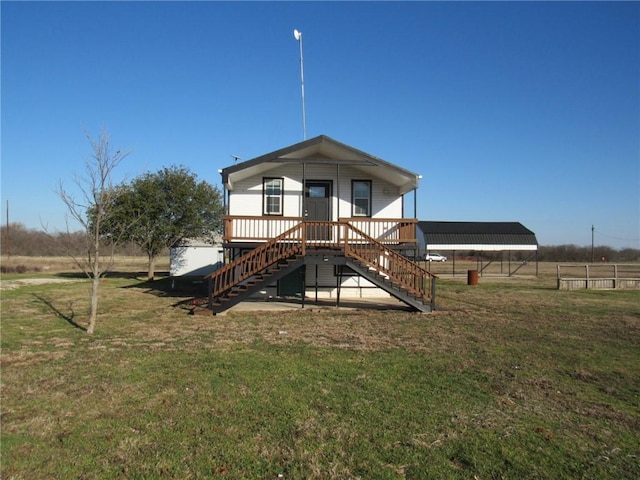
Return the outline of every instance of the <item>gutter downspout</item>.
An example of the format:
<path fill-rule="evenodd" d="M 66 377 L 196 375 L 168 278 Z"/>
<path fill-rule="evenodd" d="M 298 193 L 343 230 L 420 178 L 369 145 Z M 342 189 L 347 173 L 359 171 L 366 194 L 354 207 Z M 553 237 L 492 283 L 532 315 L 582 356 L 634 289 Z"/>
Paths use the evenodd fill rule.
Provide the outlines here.
<path fill-rule="evenodd" d="M 340 165 L 339 163 L 335 165 L 337 169 L 336 172 L 336 184 L 337 182 L 336 189 L 337 205 L 336 212 L 337 212 L 336 216 L 336 220 L 337 222 L 340 218 Z"/>

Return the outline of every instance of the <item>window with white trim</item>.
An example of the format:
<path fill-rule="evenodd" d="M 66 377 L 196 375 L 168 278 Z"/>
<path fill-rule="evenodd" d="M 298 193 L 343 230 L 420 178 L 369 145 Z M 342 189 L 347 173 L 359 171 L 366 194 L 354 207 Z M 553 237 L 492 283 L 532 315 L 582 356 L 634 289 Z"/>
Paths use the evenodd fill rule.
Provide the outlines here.
<path fill-rule="evenodd" d="M 358 216 L 367 217 L 371 217 L 371 181 L 367 180 L 352 180 L 352 216 L 354 217 Z"/>
<path fill-rule="evenodd" d="M 283 178 L 263 178 L 263 215 L 282 215 L 283 213 L 282 207 L 283 207 Z"/>

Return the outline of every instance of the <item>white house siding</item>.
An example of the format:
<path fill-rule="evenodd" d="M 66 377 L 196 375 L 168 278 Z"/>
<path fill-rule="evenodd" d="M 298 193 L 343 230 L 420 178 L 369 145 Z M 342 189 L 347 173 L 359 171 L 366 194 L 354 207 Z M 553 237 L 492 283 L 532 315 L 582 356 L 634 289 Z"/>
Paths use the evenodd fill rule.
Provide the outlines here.
<path fill-rule="evenodd" d="M 352 217 L 351 198 L 352 180 L 372 180 L 372 218 L 403 218 L 402 199 L 397 187 L 390 184 L 381 179 L 368 177 L 362 172 L 348 165 L 341 165 L 338 172 L 337 165 L 307 164 L 304 169 L 304 178 L 309 181 L 324 180 L 332 181 L 331 214 L 334 221 L 340 218 Z M 292 163 L 276 167 L 258 176 L 237 181 L 231 194 L 229 204 L 229 214 L 237 216 L 263 216 L 263 177 L 284 178 L 284 186 L 283 217 L 302 217 L 302 190 L 303 165 Z M 340 293 L 341 298 L 389 298 L 389 294 L 360 276 L 343 276 Z M 333 265 L 318 265 L 318 298 L 337 298 L 336 278 Z M 306 273 L 306 297 L 315 299 L 316 289 L 316 280 L 315 265 L 308 265 Z M 277 285 L 271 285 L 255 296 L 260 297 L 277 296 Z"/>
<path fill-rule="evenodd" d="M 300 197 L 302 189 L 301 185 L 302 169 L 300 165 L 291 164 L 286 166 L 278 167 L 259 176 L 252 177 L 238 181 L 234 185 L 234 189 L 231 193 L 229 204 L 229 214 L 237 216 L 261 216 L 263 213 L 263 178 L 267 177 L 272 178 L 284 178 L 283 216 L 290 217 L 297 217 L 301 216 L 300 207 Z"/>
<path fill-rule="evenodd" d="M 340 297 L 345 299 L 352 298 L 389 298 L 390 295 L 367 280 L 359 276 L 343 276 L 343 280 L 341 284 Z M 334 274 L 334 265 L 318 265 L 317 294 L 319 299 L 336 298 L 338 291 Z M 315 265 L 308 265 L 306 268 L 306 274 L 305 278 L 306 286 L 306 297 L 309 299 L 315 299 L 316 291 L 316 276 Z M 277 297 L 277 285 L 274 283 L 255 295 L 254 298 L 262 298 Z"/>
<path fill-rule="evenodd" d="M 339 213 L 340 217 L 352 217 L 352 180 L 372 180 L 372 217 L 377 218 L 402 218 L 402 196 L 399 195 L 398 188 L 385 182 L 384 180 L 368 177 L 360 171 L 350 166 L 340 166 L 340 206 Z"/>
<path fill-rule="evenodd" d="M 210 274 L 218 268 L 223 265 L 224 258 L 222 246 L 217 245 L 184 245 L 170 248 L 170 276 L 174 277 L 179 276 L 204 276 Z"/>
<path fill-rule="evenodd" d="M 403 218 L 402 198 L 398 193 L 398 188 L 387 184 L 381 181 L 374 181 L 372 185 L 372 217 L 377 218 Z"/>
<path fill-rule="evenodd" d="M 253 177 L 236 182 L 229 200 L 229 214 L 239 216 L 254 216 L 262 214 L 262 204 L 263 200 L 262 193 L 263 187 L 262 182 L 262 178 Z"/>
<path fill-rule="evenodd" d="M 377 287 L 366 279 L 359 276 L 349 276 L 345 275 L 342 279 L 340 294 L 341 298 L 378 298 L 383 297 L 387 299 L 390 295 Z M 318 274 L 317 278 L 318 290 L 318 298 L 337 298 L 336 276 L 334 276 L 334 265 L 318 265 Z M 306 272 L 306 295 L 310 298 L 315 298 L 316 288 L 316 269 L 315 265 L 308 265 Z"/>
<path fill-rule="evenodd" d="M 308 180 L 328 180 L 333 182 L 333 188 L 331 206 L 333 220 L 352 216 L 351 199 L 351 180 L 372 180 L 372 217 L 377 218 L 403 218 L 402 197 L 398 192 L 398 188 L 378 178 L 370 178 L 361 172 L 349 166 L 341 166 L 338 174 L 338 167 L 334 165 L 309 164 L 305 166 L 304 177 Z M 229 204 L 229 215 L 261 216 L 263 212 L 263 178 L 267 177 L 284 178 L 284 188 L 283 217 L 302 217 L 302 187 L 303 169 L 301 165 L 292 163 L 277 167 L 259 176 L 237 181 L 231 194 Z M 340 197 L 339 204 L 337 198 L 338 193 Z"/>

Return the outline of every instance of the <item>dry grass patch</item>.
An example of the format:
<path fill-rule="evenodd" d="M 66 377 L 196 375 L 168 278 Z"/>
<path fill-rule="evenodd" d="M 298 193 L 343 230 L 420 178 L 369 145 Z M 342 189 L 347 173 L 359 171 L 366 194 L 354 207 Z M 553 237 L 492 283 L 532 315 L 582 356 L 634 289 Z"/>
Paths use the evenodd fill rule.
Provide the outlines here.
<path fill-rule="evenodd" d="M 309 308 L 279 312 L 233 312 L 221 317 L 188 316 L 191 297 L 169 290 L 164 281 L 147 283 L 131 278 L 113 278 L 104 285 L 96 334 L 90 338 L 79 328 L 88 309 L 86 286 L 81 283 L 32 285 L 2 293 L 2 478 L 279 478 L 299 479 L 398 478 L 639 478 L 640 295 L 636 292 L 557 292 L 550 277 L 536 280 L 483 282 L 476 288 L 445 280 L 439 282 L 438 302 L 442 310 L 431 316 L 405 312 Z"/>
<path fill-rule="evenodd" d="M 38 273 L 45 274 L 68 273 L 83 273 L 77 265 L 73 258 L 61 256 L 10 256 L 12 257 L 2 259 L 3 273 L 16 273 L 29 274 Z M 114 257 L 112 265 L 110 269 L 111 272 L 144 272 L 147 267 L 147 261 L 145 257 L 137 256 L 126 256 L 120 255 Z M 158 271 L 169 270 L 169 257 L 160 257 L 157 262 L 156 267 Z M 104 257 L 104 263 L 109 262 L 109 257 Z"/>

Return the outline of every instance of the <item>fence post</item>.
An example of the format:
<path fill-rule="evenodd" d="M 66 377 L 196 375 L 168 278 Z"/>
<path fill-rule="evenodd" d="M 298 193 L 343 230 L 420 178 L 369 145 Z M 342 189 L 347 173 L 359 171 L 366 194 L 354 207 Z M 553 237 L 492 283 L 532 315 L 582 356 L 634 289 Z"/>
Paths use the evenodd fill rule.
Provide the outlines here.
<path fill-rule="evenodd" d="M 618 288 L 618 275 L 617 264 L 614 264 L 614 279 L 613 288 L 616 289 Z"/>
<path fill-rule="evenodd" d="M 586 289 L 589 289 L 589 264 L 585 265 L 586 277 Z"/>
<path fill-rule="evenodd" d="M 431 306 L 432 310 L 436 310 L 436 278 L 434 277 L 430 277 L 429 276 L 431 285 L 430 284 L 431 290 Z"/>

